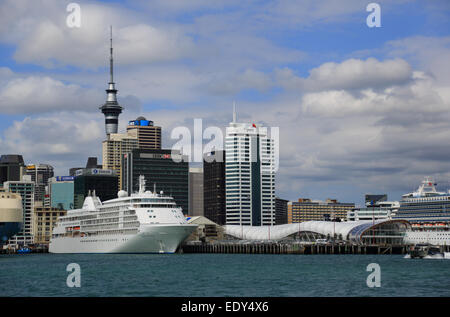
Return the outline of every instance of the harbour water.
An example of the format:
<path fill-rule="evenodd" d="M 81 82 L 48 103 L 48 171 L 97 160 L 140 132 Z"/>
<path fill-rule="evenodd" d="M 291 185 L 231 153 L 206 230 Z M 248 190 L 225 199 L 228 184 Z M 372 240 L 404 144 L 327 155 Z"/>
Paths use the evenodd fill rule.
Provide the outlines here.
<path fill-rule="evenodd" d="M 401 255 L 282 255 L 260 254 L 184 254 L 162 255 L 138 254 L 42 254 L 8 255 L 0 255 L 0 296 L 89 296 L 93 297 L 120 296 L 211 297 L 221 296 L 240 297 L 355 296 L 421 296 L 450 296 L 450 261 L 435 259 L 406 259 Z M 81 287 L 68 288 L 66 281 L 69 274 L 66 270 L 69 263 L 78 263 L 81 270 Z M 366 281 L 371 272 L 365 269 L 371 263 L 379 264 L 381 271 L 381 287 L 368 287 Z"/>

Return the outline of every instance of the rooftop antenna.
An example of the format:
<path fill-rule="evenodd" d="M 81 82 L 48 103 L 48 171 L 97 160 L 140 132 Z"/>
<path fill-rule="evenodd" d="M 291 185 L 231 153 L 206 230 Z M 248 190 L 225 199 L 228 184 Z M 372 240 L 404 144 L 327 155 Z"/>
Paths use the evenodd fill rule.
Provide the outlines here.
<path fill-rule="evenodd" d="M 112 37 L 112 24 L 110 27 L 110 83 L 113 83 L 113 54 Z"/>
<path fill-rule="evenodd" d="M 236 123 L 236 104 L 234 100 L 233 103 L 233 123 Z"/>
<path fill-rule="evenodd" d="M 156 194 L 156 183 L 154 183 L 154 194 Z"/>

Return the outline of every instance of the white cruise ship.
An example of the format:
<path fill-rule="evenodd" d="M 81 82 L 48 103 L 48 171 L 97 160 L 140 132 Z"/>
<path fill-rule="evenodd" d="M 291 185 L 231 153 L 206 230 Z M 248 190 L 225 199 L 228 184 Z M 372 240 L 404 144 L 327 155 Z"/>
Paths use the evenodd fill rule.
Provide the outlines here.
<path fill-rule="evenodd" d="M 413 230 L 405 233 L 404 244 L 414 244 L 429 243 L 435 245 L 450 245 L 450 191 L 444 192 L 437 192 L 434 181 L 430 177 L 425 177 L 418 189 L 416 191 L 402 195 L 402 199 L 400 202 L 400 206 L 392 218 L 395 219 L 404 219 L 410 222 Z"/>
<path fill-rule="evenodd" d="M 174 253 L 182 242 L 196 229 L 197 225 L 187 223 L 180 207 L 178 207 L 172 197 L 145 190 L 145 183 L 144 176 L 139 176 L 139 192 L 130 196 L 124 191 L 119 191 L 118 198 L 102 202 L 94 193 L 86 198 L 82 208 L 68 211 L 66 216 L 60 217 L 58 223 L 54 229 L 49 247 L 49 253 Z"/>

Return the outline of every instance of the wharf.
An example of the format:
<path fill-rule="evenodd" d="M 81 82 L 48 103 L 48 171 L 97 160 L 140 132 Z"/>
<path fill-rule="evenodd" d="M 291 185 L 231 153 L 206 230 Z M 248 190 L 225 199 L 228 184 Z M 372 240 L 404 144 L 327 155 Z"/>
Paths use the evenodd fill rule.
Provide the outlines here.
<path fill-rule="evenodd" d="M 37 248 L 29 248 L 30 250 L 29 252 L 25 252 L 24 254 L 35 253 L 48 253 L 48 247 L 39 247 Z M 19 249 L 15 249 L 11 248 L 12 249 L 0 249 L 0 254 L 19 254 Z"/>
<path fill-rule="evenodd" d="M 234 243 L 227 242 L 223 243 L 187 243 L 182 246 L 181 252 L 186 253 L 235 253 L 250 254 L 406 254 L 410 246 L 404 245 L 366 245 L 344 244 L 311 244 L 262 242 L 264 243 Z"/>

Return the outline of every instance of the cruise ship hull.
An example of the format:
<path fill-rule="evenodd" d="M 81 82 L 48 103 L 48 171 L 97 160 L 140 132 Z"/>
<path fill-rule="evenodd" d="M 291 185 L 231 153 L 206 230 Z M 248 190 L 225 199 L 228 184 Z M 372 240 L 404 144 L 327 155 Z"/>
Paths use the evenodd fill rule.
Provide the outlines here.
<path fill-rule="evenodd" d="M 197 225 L 189 224 L 185 224 L 169 225 L 161 224 L 159 225 L 141 225 L 138 234 L 120 235 L 103 235 L 80 237 L 60 237 L 52 240 L 49 246 L 49 253 L 174 253 L 182 242 L 196 229 Z"/>
<path fill-rule="evenodd" d="M 416 244 L 429 243 L 433 245 L 450 245 L 450 231 L 407 231 L 404 237 L 404 244 Z"/>

